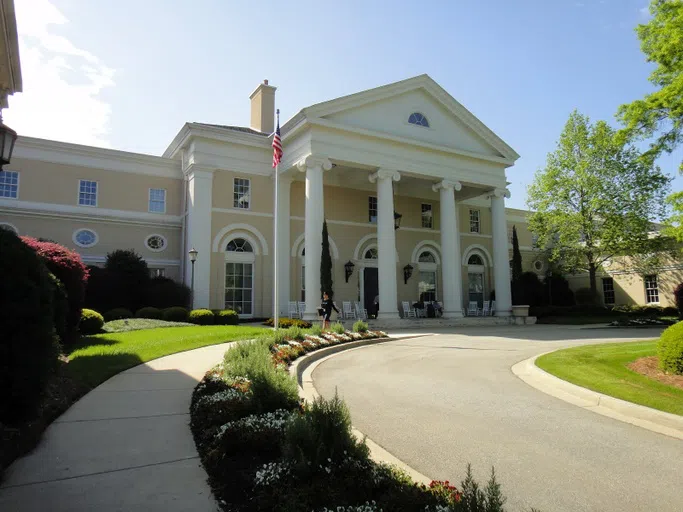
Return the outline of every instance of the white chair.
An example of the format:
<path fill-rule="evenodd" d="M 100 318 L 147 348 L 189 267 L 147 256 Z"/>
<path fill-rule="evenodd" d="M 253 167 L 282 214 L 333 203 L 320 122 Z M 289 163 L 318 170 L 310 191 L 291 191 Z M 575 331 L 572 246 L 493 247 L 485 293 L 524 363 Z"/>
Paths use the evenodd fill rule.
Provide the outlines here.
<path fill-rule="evenodd" d="M 492 302 L 491 300 L 491 304 L 490 315 L 493 316 L 494 316 L 496 308 L 496 302 L 494 299 Z"/>
<path fill-rule="evenodd" d="M 356 319 L 357 317 L 356 313 L 353 309 L 352 307 L 352 303 L 349 301 L 343 301 L 342 304 L 343 308 L 342 309 L 343 316 L 342 314 L 343 319 Z"/>
<path fill-rule="evenodd" d="M 470 301 L 468 305 L 467 312 L 467 316 L 478 316 L 479 310 L 477 301 Z"/>
<path fill-rule="evenodd" d="M 305 302 L 298 302 L 298 308 L 299 318 L 303 319 L 306 307 Z"/>
<path fill-rule="evenodd" d="M 422 308 L 414 308 L 415 313 L 417 318 L 426 318 L 427 316 L 427 306 L 428 302 L 424 301 L 426 302 L 423 302 L 424 307 Z"/>
<path fill-rule="evenodd" d="M 491 311 L 490 308 L 490 301 L 484 301 L 482 310 L 481 311 L 482 316 L 489 316 Z"/>
<path fill-rule="evenodd" d="M 415 311 L 410 305 L 409 301 L 402 301 L 403 315 L 404 318 L 416 318 L 417 316 Z"/>
<path fill-rule="evenodd" d="M 362 307 L 360 302 L 355 302 L 355 309 L 357 317 L 362 320 L 367 320 L 368 318 L 367 311 L 366 309 Z"/>
<path fill-rule="evenodd" d="M 290 319 L 297 318 L 299 318 L 299 314 L 296 301 L 289 301 L 288 306 L 288 315 Z"/>

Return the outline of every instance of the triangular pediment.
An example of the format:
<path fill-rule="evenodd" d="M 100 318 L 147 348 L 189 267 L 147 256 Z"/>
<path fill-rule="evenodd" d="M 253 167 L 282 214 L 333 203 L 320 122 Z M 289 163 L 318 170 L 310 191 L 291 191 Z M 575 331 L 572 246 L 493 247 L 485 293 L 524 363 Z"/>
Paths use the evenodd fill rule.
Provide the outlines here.
<path fill-rule="evenodd" d="M 513 161 L 520 156 L 426 74 L 415 78 L 362 92 L 306 108 L 303 112 L 309 119 L 321 119 L 339 127 L 346 127 L 399 138 L 484 156 L 501 158 Z M 430 126 L 415 125 L 409 122 L 412 113 L 423 115 Z"/>

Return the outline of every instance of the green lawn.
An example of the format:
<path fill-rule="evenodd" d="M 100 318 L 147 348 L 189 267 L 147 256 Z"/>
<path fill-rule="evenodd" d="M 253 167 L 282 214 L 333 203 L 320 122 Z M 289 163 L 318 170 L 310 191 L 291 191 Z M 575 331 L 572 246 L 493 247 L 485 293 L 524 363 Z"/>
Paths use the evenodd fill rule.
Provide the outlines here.
<path fill-rule="evenodd" d="M 172 322 L 160 320 L 131 318 L 131 319 L 114 320 L 105 323 L 102 329 L 105 333 L 123 332 L 136 330 L 160 328 L 161 327 L 192 327 L 194 324 L 183 322 Z"/>
<path fill-rule="evenodd" d="M 619 343 L 583 346 L 562 350 L 544 355 L 536 360 L 536 366 L 562 379 L 604 394 L 678 415 L 683 415 L 683 390 L 655 381 L 628 369 L 627 365 L 639 358 L 656 355 L 657 341 L 645 341 L 641 342 Z"/>
<path fill-rule="evenodd" d="M 542 324 L 576 325 L 604 324 L 608 324 L 616 320 L 625 319 L 628 317 L 610 316 L 570 315 L 564 316 L 549 316 L 538 318 L 537 323 Z M 659 316 L 653 318 L 674 323 L 679 320 L 674 316 Z M 632 317 L 635 321 L 638 317 Z"/>
<path fill-rule="evenodd" d="M 81 338 L 79 344 L 69 355 L 67 371 L 70 376 L 90 387 L 94 387 L 112 376 L 130 367 L 167 355 L 219 343 L 252 338 L 268 331 L 268 329 L 243 326 L 193 326 L 189 327 L 171 327 L 100 334 Z"/>

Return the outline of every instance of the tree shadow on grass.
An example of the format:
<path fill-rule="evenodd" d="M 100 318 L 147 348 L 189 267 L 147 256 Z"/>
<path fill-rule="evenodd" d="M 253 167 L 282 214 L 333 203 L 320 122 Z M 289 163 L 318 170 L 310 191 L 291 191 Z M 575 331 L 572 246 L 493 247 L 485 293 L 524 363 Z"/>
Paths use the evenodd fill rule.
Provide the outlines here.
<path fill-rule="evenodd" d="M 82 383 L 90 389 L 95 387 L 115 375 L 127 369 L 140 364 L 143 362 L 136 354 L 126 353 L 118 354 L 96 354 L 80 355 L 69 361 L 66 370 L 68 375 L 77 381 Z"/>
<path fill-rule="evenodd" d="M 92 336 L 81 336 L 78 340 L 68 345 L 67 349 L 69 353 L 79 349 L 86 348 L 94 346 L 108 346 L 118 344 L 122 342 L 114 339 Z"/>

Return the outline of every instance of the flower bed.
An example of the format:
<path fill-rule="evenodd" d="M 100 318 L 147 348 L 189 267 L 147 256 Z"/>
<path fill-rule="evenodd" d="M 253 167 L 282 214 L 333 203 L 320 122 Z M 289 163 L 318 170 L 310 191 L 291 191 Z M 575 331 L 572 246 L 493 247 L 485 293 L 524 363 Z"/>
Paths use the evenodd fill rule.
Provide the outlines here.
<path fill-rule="evenodd" d="M 224 511 L 421 511 L 500 511 L 504 501 L 493 473 L 487 487 L 479 487 L 473 479 L 468 466 L 467 476 L 458 490 L 448 482 L 433 482 L 430 486 L 418 485 L 399 469 L 372 461 L 367 446 L 353 436 L 349 411 L 343 401 L 336 396 L 330 400 L 320 398 L 307 405 L 299 399 L 296 381 L 288 374 L 288 365 L 303 354 L 326 347 L 357 340 L 385 337 L 386 333 L 367 331 L 367 326 L 360 326 L 364 332 L 348 332 L 334 325 L 334 332 L 321 333 L 320 329 L 304 330 L 297 327 L 263 336 L 252 342 L 241 342 L 226 353 L 222 364 L 211 370 L 194 390 L 191 406 L 191 427 L 200 456 L 216 498 Z"/>

